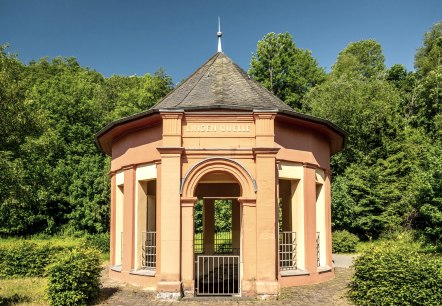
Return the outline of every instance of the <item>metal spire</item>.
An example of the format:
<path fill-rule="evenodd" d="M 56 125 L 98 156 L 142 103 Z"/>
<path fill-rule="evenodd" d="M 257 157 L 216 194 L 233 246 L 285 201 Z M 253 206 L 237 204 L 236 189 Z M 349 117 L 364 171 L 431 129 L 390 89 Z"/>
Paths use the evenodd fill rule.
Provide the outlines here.
<path fill-rule="evenodd" d="M 222 33 L 220 27 L 220 17 L 218 17 L 218 27 L 219 25 L 217 34 L 218 40 L 218 52 L 222 52 L 221 41 Z"/>

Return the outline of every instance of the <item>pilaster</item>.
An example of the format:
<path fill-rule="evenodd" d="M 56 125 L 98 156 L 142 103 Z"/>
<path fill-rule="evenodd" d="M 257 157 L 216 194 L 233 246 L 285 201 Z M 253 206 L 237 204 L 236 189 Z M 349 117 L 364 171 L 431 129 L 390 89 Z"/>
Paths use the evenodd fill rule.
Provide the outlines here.
<path fill-rule="evenodd" d="M 163 134 L 162 145 L 165 147 L 180 147 L 182 143 L 182 138 L 181 140 L 182 132 L 182 118 L 185 111 L 179 110 L 175 110 L 171 111 L 167 110 L 160 110 L 162 118 L 163 128 Z"/>
<path fill-rule="evenodd" d="M 254 149 L 256 164 L 256 177 L 258 188 L 257 194 L 256 215 L 257 222 L 256 227 L 257 232 L 256 259 L 257 263 L 256 278 L 256 292 L 258 296 L 267 298 L 278 294 L 277 269 L 278 266 L 277 257 L 278 252 L 277 247 L 277 232 L 278 222 L 277 213 L 278 209 L 277 205 L 276 182 L 277 178 L 276 171 L 276 154 L 280 148 L 269 147 L 265 148 L 261 147 Z"/>
<path fill-rule="evenodd" d="M 305 257 L 305 269 L 312 274 L 317 272 L 317 259 L 316 236 L 316 182 L 315 178 L 316 174 L 315 170 L 315 166 L 307 163 L 303 163 L 304 171 L 304 175 L 303 179 L 304 185 L 304 217 Z"/>
<path fill-rule="evenodd" d="M 326 264 L 327 266 L 332 267 L 332 241 L 331 208 L 331 171 L 327 170 L 325 170 L 325 179 L 324 183 L 325 193 L 325 219 L 326 225 L 325 223 L 326 235 L 326 249 L 327 253 L 326 258 Z"/>
<path fill-rule="evenodd" d="M 161 232 L 159 254 L 161 264 L 158 284 L 157 289 L 159 298 L 170 299 L 176 299 L 180 297 L 182 287 L 180 274 L 181 270 L 181 202 L 179 190 L 181 179 L 181 155 L 184 149 L 181 146 L 181 120 L 183 115 L 182 111 L 160 111 L 163 121 L 163 138 L 162 147 L 157 148 L 161 156 L 160 189 L 160 208 L 159 231 Z"/>
<path fill-rule="evenodd" d="M 241 220 L 240 203 L 235 199 L 236 200 L 232 200 L 232 247 L 234 251 L 234 255 L 235 253 L 236 250 L 240 250 L 241 229 Z"/>
<path fill-rule="evenodd" d="M 276 111 L 262 110 L 254 110 L 254 115 L 256 132 L 256 147 L 274 147 L 274 120 L 276 115 Z"/>
<path fill-rule="evenodd" d="M 181 198 L 181 246 L 181 273 L 182 289 L 185 296 L 194 296 L 194 227 L 194 206 L 197 200 L 196 196 L 195 198 Z"/>
<path fill-rule="evenodd" d="M 256 293 L 256 268 L 257 264 L 256 260 L 257 244 L 256 238 L 257 236 L 256 204 L 256 200 L 245 199 L 239 198 L 242 219 L 241 226 L 242 237 L 241 244 L 241 259 L 240 272 L 242 276 L 241 290 L 243 296 L 254 296 Z"/>
<path fill-rule="evenodd" d="M 135 223 L 135 186 L 136 170 L 136 166 L 132 165 L 124 168 L 124 202 L 123 210 L 124 208 L 123 219 L 123 241 L 122 272 L 130 272 L 134 267 L 134 255 L 135 233 L 134 225 Z"/>
<path fill-rule="evenodd" d="M 203 234 L 204 240 L 203 238 L 204 243 L 203 248 L 205 255 L 213 255 L 215 250 L 214 249 L 214 245 L 215 223 L 215 199 L 204 199 L 203 208 Z"/>
<path fill-rule="evenodd" d="M 110 265 L 113 266 L 115 265 L 115 257 L 116 235 L 116 227 L 115 229 L 116 223 L 116 171 L 115 173 L 114 171 L 110 173 L 111 179 L 111 191 L 110 224 Z"/>
<path fill-rule="evenodd" d="M 156 163 L 157 169 L 156 194 L 156 244 L 157 242 L 156 249 L 156 261 L 157 259 L 156 268 L 156 273 L 161 276 L 161 236 L 162 238 L 161 231 L 161 188 L 162 184 L 161 175 L 161 164 L 162 163 L 158 162 Z"/>

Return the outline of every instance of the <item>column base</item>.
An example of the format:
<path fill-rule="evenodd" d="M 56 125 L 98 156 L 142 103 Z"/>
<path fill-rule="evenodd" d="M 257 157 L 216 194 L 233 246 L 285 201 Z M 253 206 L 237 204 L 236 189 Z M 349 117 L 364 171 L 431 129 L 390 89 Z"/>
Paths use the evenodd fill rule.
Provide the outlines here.
<path fill-rule="evenodd" d="M 194 280 L 189 280 L 191 281 L 183 281 L 182 284 L 182 290 L 184 297 L 194 297 L 195 295 L 195 291 Z"/>
<path fill-rule="evenodd" d="M 177 281 L 160 281 L 157 286 L 157 297 L 158 299 L 167 300 L 177 300 L 181 298 L 182 297 L 181 282 Z"/>
<path fill-rule="evenodd" d="M 263 300 L 272 299 L 276 299 L 279 293 L 279 285 L 277 281 L 256 281 L 256 290 L 257 298 Z"/>
<path fill-rule="evenodd" d="M 256 285 L 255 281 L 251 280 L 242 280 L 241 283 L 241 296 L 246 297 L 255 297 L 256 295 Z"/>

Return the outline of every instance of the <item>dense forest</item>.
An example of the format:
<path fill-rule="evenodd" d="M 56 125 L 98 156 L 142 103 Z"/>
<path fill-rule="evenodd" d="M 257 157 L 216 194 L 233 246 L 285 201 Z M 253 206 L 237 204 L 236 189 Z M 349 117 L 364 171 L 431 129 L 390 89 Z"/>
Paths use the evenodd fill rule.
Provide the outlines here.
<path fill-rule="evenodd" d="M 407 71 L 401 63 L 386 68 L 381 45 L 374 40 L 365 40 L 351 43 L 339 53 L 336 62 L 329 73 L 319 66 L 310 51 L 297 48 L 291 35 L 270 33 L 258 42 L 257 49 L 251 59 L 249 74 L 297 111 L 331 120 L 348 132 L 346 149 L 332 158 L 333 181 L 332 190 L 333 230 L 346 229 L 364 239 L 373 239 L 409 228 L 432 243 L 442 244 L 442 23 L 437 23 L 423 36 L 423 44 L 415 54 L 415 71 Z M 96 71 L 80 66 L 75 58 L 42 59 L 28 64 L 23 63 L 3 45 L 0 49 L 0 203 L 0 236 L 25 236 L 40 233 L 52 234 L 97 233 L 109 231 L 109 159 L 99 152 L 94 142 L 94 134 L 112 120 L 148 109 L 173 88 L 172 79 L 162 70 L 142 76 L 113 76 L 106 78 Z"/>

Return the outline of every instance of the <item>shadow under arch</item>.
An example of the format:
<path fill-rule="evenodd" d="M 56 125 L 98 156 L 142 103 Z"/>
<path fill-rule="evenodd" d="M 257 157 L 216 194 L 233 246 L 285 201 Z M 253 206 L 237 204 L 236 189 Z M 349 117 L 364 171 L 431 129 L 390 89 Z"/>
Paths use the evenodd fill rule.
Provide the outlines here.
<path fill-rule="evenodd" d="M 210 157 L 199 162 L 189 169 L 182 180 L 180 190 L 182 197 L 187 198 L 191 198 L 195 195 L 195 190 L 201 178 L 205 175 L 212 172 L 222 172 L 230 174 L 237 180 L 241 190 L 241 197 L 249 200 L 256 199 L 257 186 L 256 182 L 244 166 L 239 162 L 229 158 L 219 157 Z"/>

